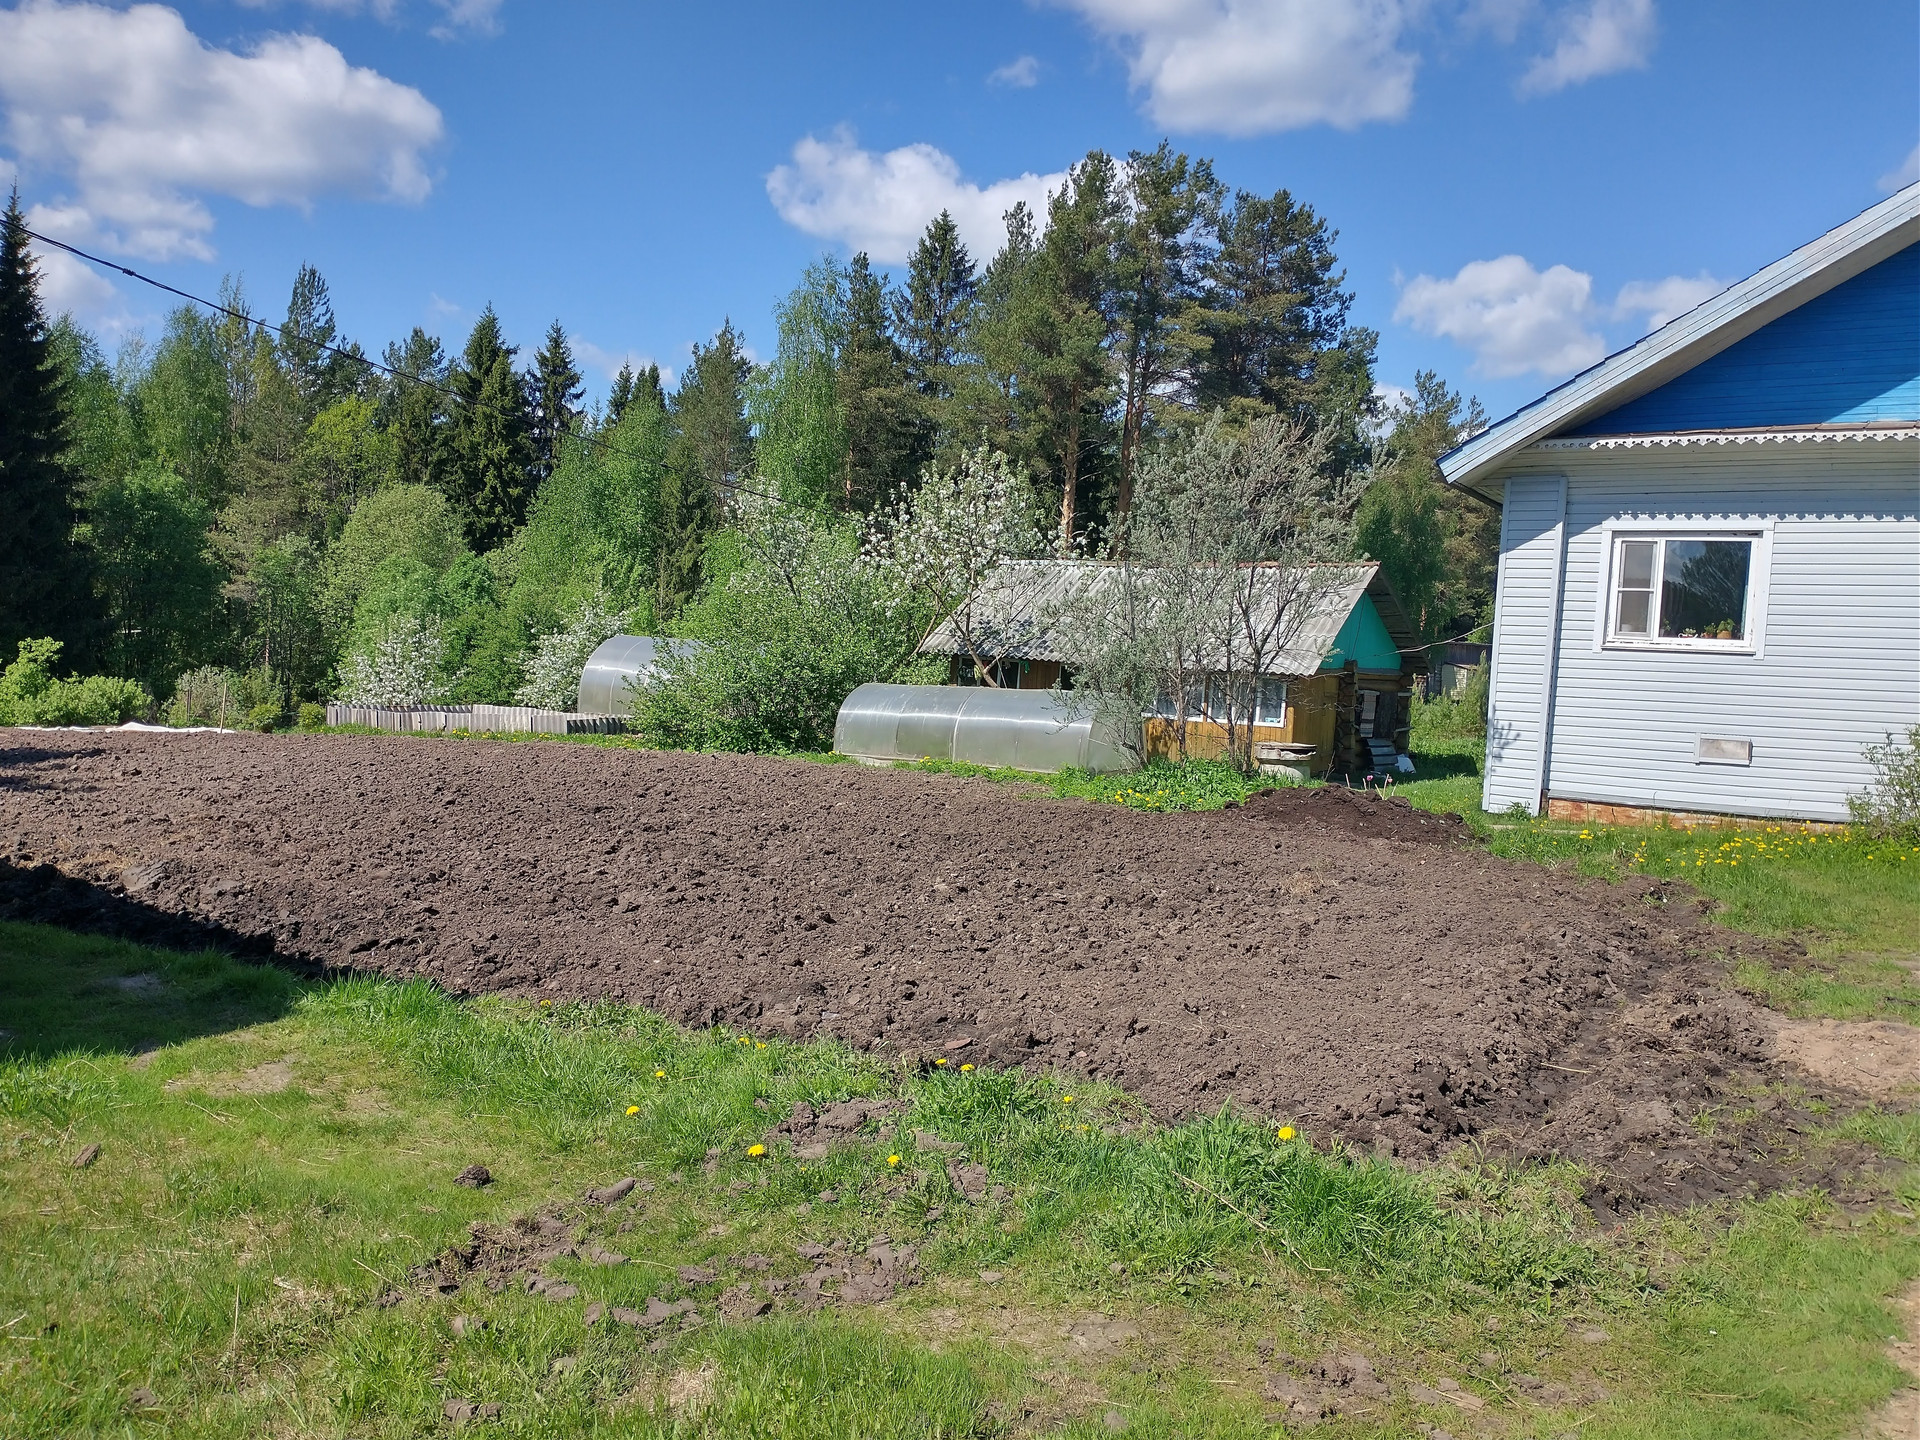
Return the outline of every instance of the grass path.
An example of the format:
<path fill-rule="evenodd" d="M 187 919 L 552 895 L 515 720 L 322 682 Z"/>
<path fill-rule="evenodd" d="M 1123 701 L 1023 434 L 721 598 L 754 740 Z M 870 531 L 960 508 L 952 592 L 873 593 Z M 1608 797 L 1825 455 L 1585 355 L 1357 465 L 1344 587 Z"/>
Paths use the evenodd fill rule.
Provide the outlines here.
<path fill-rule="evenodd" d="M 839 1047 L 685 1031 L 628 1008 L 454 1002 L 423 985 L 303 984 L 281 973 L 30 926 L 0 928 L 0 1435 L 407 1436 L 450 1433 L 449 1402 L 501 1406 L 485 1433 L 551 1436 L 1236 1436 L 1283 1433 L 1287 1386 L 1319 1384 L 1275 1356 L 1365 1355 L 1385 1386 L 1380 1394 L 1334 1389 L 1350 1411 L 1325 1434 L 1409 1437 L 1428 1427 L 1517 1436 L 1840 1436 L 1898 1380 L 1880 1349 L 1895 1325 L 1884 1299 L 1920 1271 L 1912 1176 L 1845 1210 L 1821 1196 L 1782 1197 L 1722 1213 L 1650 1218 L 1603 1236 L 1576 1203 L 1579 1173 L 1450 1166 L 1412 1173 L 1231 1116 L 1156 1130 L 1121 1093 L 948 1066 L 910 1074 Z M 583 1253 L 617 1249 L 628 1263 L 606 1267 L 563 1256 L 547 1268 L 581 1293 L 561 1301 L 473 1284 L 444 1297 L 408 1283 L 409 1271 L 483 1227 L 558 1214 Z M 727 1319 L 717 1295 L 809 1271 L 796 1246 L 842 1243 L 856 1255 L 879 1239 L 918 1247 L 918 1282 L 881 1306 L 806 1309 L 785 1289 L 760 1319 Z M 903 1116 L 872 1119 L 820 1158 L 750 1151 L 797 1100 L 820 1106 L 852 1096 L 912 1105 Z M 703 1316 L 646 1330 L 586 1318 L 588 1303 L 639 1308 L 689 1299 Z M 582 1192 L 625 1174 L 647 1183 L 613 1211 L 580 1204 Z M 983 1165 L 970 1202 L 955 1189 L 948 1162 Z M 485 1189 L 452 1183 L 476 1161 L 494 1174 Z M 1890 1127 L 1888 1149 L 1912 1148 L 1908 1128 Z"/>

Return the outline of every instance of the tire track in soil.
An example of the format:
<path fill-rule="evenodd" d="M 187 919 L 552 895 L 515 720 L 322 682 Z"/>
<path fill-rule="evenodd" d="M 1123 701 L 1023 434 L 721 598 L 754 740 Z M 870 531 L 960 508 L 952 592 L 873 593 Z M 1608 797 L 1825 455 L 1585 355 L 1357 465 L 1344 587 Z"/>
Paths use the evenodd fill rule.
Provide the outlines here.
<path fill-rule="evenodd" d="M 1660 883 L 1614 886 L 1479 852 L 1450 824 L 1396 803 L 1334 790 L 1269 793 L 1234 811 L 1175 815 L 1016 795 L 989 781 L 764 758 L 418 738 L 13 732 L 0 753 L 0 914 L 151 937 L 206 925 L 295 964 L 433 979 L 455 993 L 617 999 L 704 1024 L 1097 1076 L 1138 1093 L 1162 1120 L 1236 1104 L 1419 1163 L 1471 1139 L 1494 1155 L 1584 1159 L 1602 1171 L 1588 1199 L 1603 1213 L 1828 1180 L 1833 1173 L 1798 1156 L 1807 1112 L 1780 1106 L 1703 1136 L 1689 1118 L 1743 1088 L 1781 1078 L 1765 1013 L 1724 987 L 1697 897 Z"/>

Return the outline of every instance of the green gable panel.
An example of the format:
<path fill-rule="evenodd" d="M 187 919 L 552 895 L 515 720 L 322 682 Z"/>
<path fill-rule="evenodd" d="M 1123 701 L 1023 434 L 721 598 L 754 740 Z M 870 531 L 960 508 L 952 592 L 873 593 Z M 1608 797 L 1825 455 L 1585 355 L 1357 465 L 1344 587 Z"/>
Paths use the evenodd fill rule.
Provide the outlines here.
<path fill-rule="evenodd" d="M 1400 671 L 1402 660 L 1370 597 L 1363 594 L 1349 614 L 1337 636 L 1334 646 L 1321 666 L 1321 670 L 1338 670 L 1351 658 L 1361 671 Z"/>

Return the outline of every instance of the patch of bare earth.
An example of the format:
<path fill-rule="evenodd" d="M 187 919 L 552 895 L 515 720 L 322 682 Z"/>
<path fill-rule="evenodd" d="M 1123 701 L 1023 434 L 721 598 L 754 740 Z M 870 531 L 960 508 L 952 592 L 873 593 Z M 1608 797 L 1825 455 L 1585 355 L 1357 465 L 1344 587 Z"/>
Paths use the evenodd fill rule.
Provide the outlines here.
<path fill-rule="evenodd" d="M 1793 1062 L 1823 1082 L 1848 1088 L 1879 1100 L 1890 1100 L 1920 1091 L 1920 1028 L 1893 1021 L 1846 1022 L 1827 1018 L 1778 1022 L 1777 1047 L 1780 1058 Z"/>
<path fill-rule="evenodd" d="M 1461 826 L 1390 801 L 1333 790 L 1279 791 L 1224 813 L 1158 815 L 1072 801 L 1020 798 L 990 781 L 763 758 L 388 737 L 45 734 L 0 743 L 1 914 L 177 945 L 215 944 L 301 966 L 430 977 L 455 992 L 619 999 L 681 1020 L 996 1065 L 1091 1074 L 1128 1088 L 1168 1120 L 1231 1103 L 1420 1163 L 1472 1140 L 1494 1155 L 1576 1157 L 1604 1175 L 1591 1197 L 1600 1210 L 1679 1204 L 1827 1178 L 1792 1136 L 1809 1117 L 1791 1109 L 1701 1133 L 1690 1117 L 1780 1078 L 1772 1018 L 1726 988 L 1699 902 L 1675 886 L 1604 883 L 1490 856 L 1460 840 Z"/>
<path fill-rule="evenodd" d="M 1920 1440 L 1920 1281 L 1915 1281 L 1895 1300 L 1895 1308 L 1908 1339 L 1891 1343 L 1887 1351 L 1889 1358 L 1907 1373 L 1910 1383 L 1894 1393 L 1875 1414 L 1865 1434 L 1873 1440 Z"/>

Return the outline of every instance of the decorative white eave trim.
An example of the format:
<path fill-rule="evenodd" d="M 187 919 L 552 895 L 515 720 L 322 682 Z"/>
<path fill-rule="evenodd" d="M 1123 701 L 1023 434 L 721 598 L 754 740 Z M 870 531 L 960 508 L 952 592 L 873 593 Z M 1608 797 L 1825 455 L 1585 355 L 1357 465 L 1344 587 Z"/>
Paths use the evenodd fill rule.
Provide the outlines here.
<path fill-rule="evenodd" d="M 1526 447 L 1526 453 L 1551 453 L 1738 445 L 1829 443 L 1920 439 L 1920 426 L 1879 426 L 1869 427 L 1777 430 L 1773 431 L 1740 430 L 1574 437 L 1537 441 Z"/>
<path fill-rule="evenodd" d="M 1911 185 L 1605 359 L 1439 457 L 1437 464 L 1447 483 L 1470 488 L 1515 455 L 1548 436 L 1576 427 L 1656 388 L 1724 350 L 1771 322 L 1920 240 L 1920 183 Z"/>

